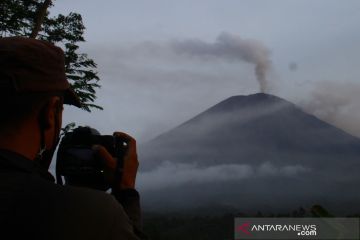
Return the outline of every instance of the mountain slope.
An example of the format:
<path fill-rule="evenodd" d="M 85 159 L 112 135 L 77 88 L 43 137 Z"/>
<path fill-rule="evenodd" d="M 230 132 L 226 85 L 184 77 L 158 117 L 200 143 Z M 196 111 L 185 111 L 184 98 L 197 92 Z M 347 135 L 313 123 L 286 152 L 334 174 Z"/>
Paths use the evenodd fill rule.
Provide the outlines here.
<path fill-rule="evenodd" d="M 259 163 L 265 161 L 275 161 L 280 163 L 284 161 L 301 162 L 311 162 L 315 156 L 318 163 L 327 160 L 318 158 L 337 158 L 352 157 L 360 153 L 360 140 L 304 112 L 292 104 L 275 96 L 264 94 L 255 94 L 253 95 L 232 97 L 218 104 L 176 128 L 162 135 L 142 146 L 145 168 L 149 169 L 163 161 L 178 162 L 190 162 L 196 161 L 202 166 L 221 163 Z M 285 160 L 290 157 L 294 160 Z"/>
<path fill-rule="evenodd" d="M 352 191 L 359 182 L 358 172 L 360 168 L 360 140 L 304 112 L 293 104 L 275 96 L 260 93 L 255 95 L 230 97 L 174 129 L 156 138 L 140 147 L 140 154 L 142 161 L 142 170 L 145 174 L 142 180 L 147 183 L 143 184 L 144 191 L 162 191 L 166 189 L 176 196 L 179 191 L 201 199 L 206 196 L 207 201 L 217 203 L 221 201 L 231 204 L 240 196 L 235 190 L 245 183 L 249 186 L 247 190 L 242 187 L 242 191 L 246 192 L 251 201 L 269 190 L 270 185 L 285 190 L 289 184 L 298 189 L 298 199 L 306 200 L 305 195 L 309 200 L 337 202 L 339 194 L 349 200 L 358 198 L 359 194 Z M 269 191 L 267 195 L 286 199 L 286 193 L 279 191 Z M 157 183 L 149 184 L 154 178 L 158 178 Z M 296 193 L 287 196 L 293 199 Z M 199 187 L 206 192 L 198 192 Z M 254 191 L 256 185 L 259 191 Z M 229 201 L 230 195 L 234 201 Z M 163 184 L 162 180 L 168 184 Z M 336 194 L 337 190 L 341 192 Z"/>

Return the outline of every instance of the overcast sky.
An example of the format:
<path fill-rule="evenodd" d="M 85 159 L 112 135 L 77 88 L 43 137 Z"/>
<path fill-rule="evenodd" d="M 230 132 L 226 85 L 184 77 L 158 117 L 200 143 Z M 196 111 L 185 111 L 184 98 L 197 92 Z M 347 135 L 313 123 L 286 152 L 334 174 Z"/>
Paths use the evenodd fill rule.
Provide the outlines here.
<path fill-rule="evenodd" d="M 51 10 L 52 14 L 61 13 L 66 14 L 72 11 L 80 13 L 87 29 L 85 35 L 87 42 L 81 45 L 81 49 L 97 62 L 102 87 L 98 92 L 97 104 L 105 107 L 104 111 L 94 111 L 90 114 L 71 107 L 65 109 L 65 123 L 74 121 L 82 125 L 89 125 L 96 128 L 105 134 L 110 134 L 114 130 L 126 131 L 136 137 L 139 142 L 144 142 L 178 125 L 215 104 L 231 96 L 257 93 L 260 89 L 255 70 L 259 64 L 265 67 L 266 91 L 284 98 L 293 102 L 321 118 L 338 126 L 354 135 L 360 136 L 360 82 L 360 1 L 356 0 L 186 0 L 179 1 L 167 0 L 115 0 L 100 1 L 88 0 L 57 0 Z"/>

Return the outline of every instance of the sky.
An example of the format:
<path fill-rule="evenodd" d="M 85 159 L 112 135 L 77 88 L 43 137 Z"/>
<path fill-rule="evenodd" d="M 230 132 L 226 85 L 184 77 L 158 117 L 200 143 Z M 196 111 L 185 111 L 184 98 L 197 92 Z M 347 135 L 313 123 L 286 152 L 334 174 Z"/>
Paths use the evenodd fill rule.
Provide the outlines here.
<path fill-rule="evenodd" d="M 114 131 L 124 131 L 132 135 L 141 143 L 145 142 L 191 118 L 217 103 L 235 95 L 246 95 L 259 92 L 261 82 L 265 82 L 264 91 L 281 97 L 293 102 L 306 111 L 360 138 L 360 93 L 360 30 L 360 1 L 354 0 L 187 0 L 178 1 L 168 0 L 105 1 L 83 0 L 74 1 L 66 0 L 57 0 L 50 10 L 51 14 L 76 12 L 81 14 L 86 28 L 85 36 L 86 42 L 81 45 L 81 51 L 87 54 L 97 62 L 101 86 L 96 103 L 104 107 L 103 111 L 95 110 L 89 113 L 70 107 L 65 107 L 64 122 L 76 122 L 80 125 L 88 125 L 97 129 L 103 134 L 110 134 Z"/>

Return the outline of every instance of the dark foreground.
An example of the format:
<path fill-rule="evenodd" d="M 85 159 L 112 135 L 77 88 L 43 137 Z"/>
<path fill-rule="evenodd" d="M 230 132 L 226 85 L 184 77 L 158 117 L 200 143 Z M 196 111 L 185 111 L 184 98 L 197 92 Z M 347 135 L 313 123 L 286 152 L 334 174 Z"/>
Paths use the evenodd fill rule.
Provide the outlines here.
<path fill-rule="evenodd" d="M 182 212 L 180 213 L 144 213 L 144 230 L 151 239 L 162 240 L 230 240 L 234 239 L 234 218 L 237 217 L 335 217 L 324 208 L 318 205 L 315 205 L 308 209 L 305 209 L 301 207 L 289 213 L 281 213 L 275 214 L 271 213 L 265 214 L 259 212 L 255 214 L 247 214 L 239 212 L 218 214 L 218 213 L 214 214 L 202 211 L 189 213 Z M 348 217 L 360 217 L 359 213 L 347 216 Z M 343 216 L 335 216 L 338 217 L 345 217 Z"/>

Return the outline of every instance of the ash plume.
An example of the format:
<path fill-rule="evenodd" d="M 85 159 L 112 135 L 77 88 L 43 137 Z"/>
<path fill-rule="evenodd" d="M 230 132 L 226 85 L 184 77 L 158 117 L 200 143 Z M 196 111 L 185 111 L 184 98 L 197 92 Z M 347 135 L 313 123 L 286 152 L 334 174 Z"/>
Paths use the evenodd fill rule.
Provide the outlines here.
<path fill-rule="evenodd" d="M 173 42 L 173 47 L 176 52 L 182 54 L 187 54 L 191 56 L 203 58 L 218 58 L 230 61 L 242 61 L 256 65 L 255 66 L 255 74 L 260 87 L 260 92 L 265 92 L 268 90 L 267 73 L 271 66 L 270 55 L 270 51 L 259 41 L 251 39 L 244 39 L 238 36 L 227 33 L 221 33 L 212 44 L 204 41 L 196 39 Z"/>
<path fill-rule="evenodd" d="M 349 82 L 321 81 L 316 84 L 314 88 L 310 93 L 310 97 L 306 100 L 298 103 L 306 112 L 310 113 L 331 124 L 342 129 L 355 136 L 360 137 L 360 128 L 359 124 L 360 120 L 360 108 L 358 103 L 360 100 L 359 91 L 360 93 L 360 84 Z"/>

